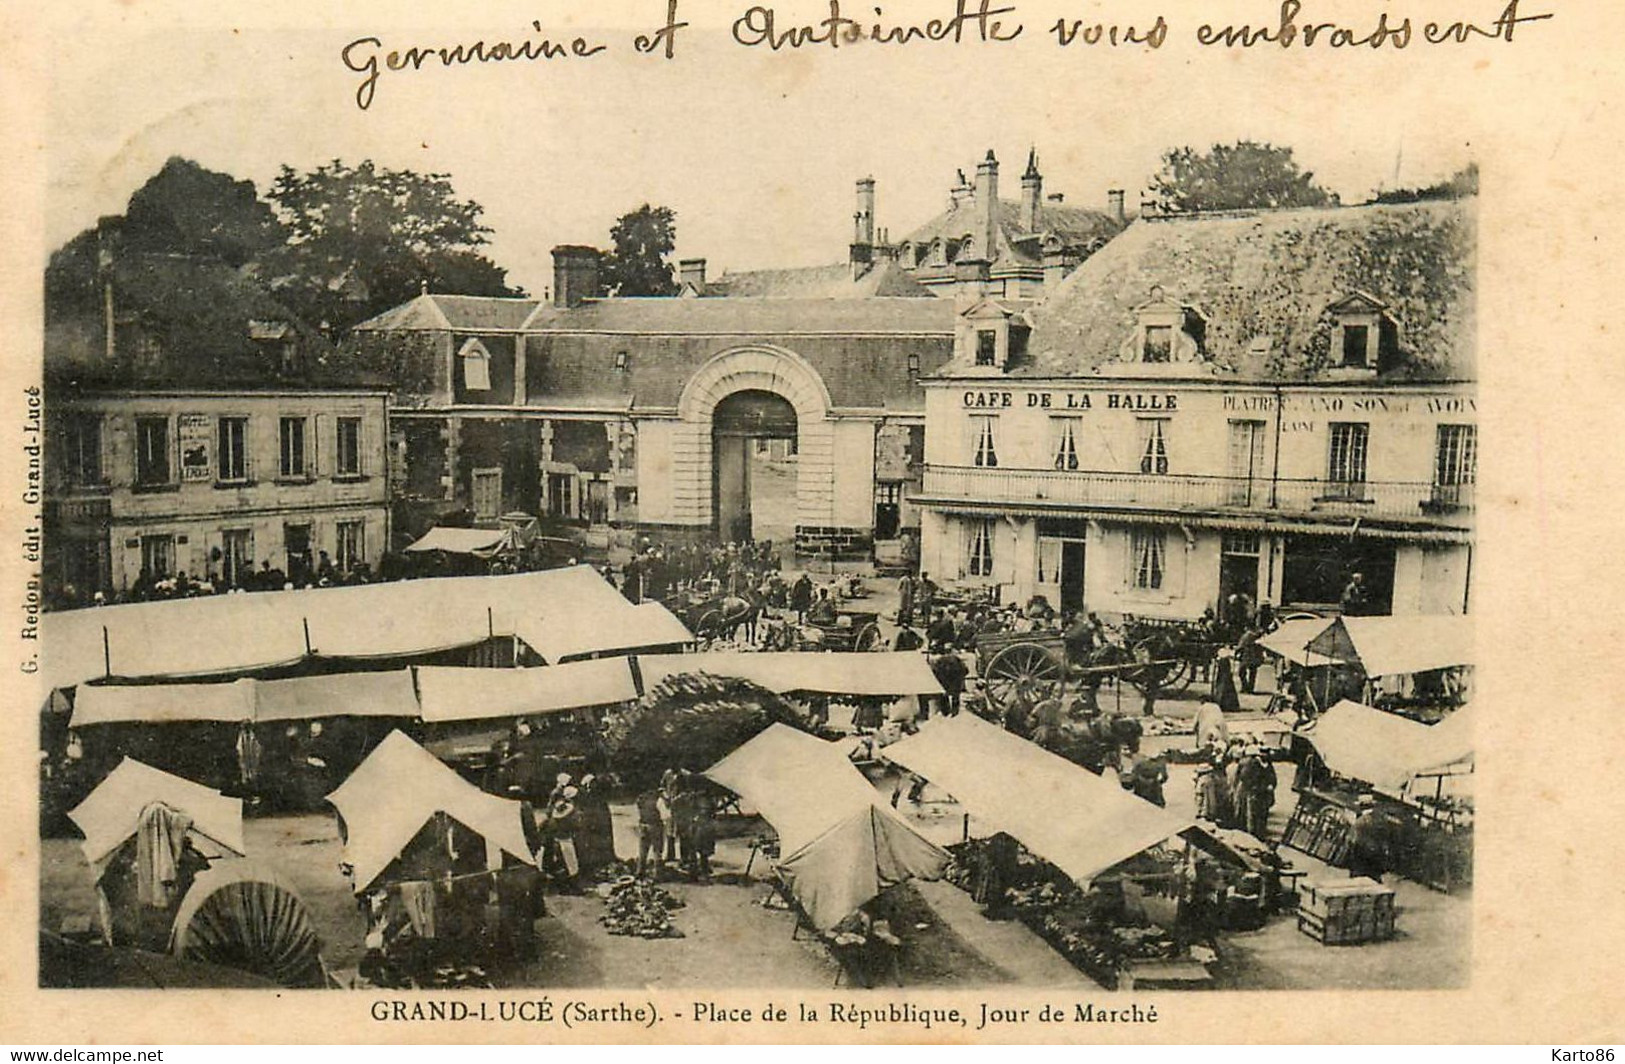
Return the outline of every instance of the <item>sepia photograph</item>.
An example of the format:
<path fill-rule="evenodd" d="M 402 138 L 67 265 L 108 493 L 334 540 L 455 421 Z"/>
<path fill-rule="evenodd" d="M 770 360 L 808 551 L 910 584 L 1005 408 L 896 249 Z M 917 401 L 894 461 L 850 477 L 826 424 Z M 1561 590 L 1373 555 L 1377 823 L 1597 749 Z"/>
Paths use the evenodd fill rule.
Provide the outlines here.
<path fill-rule="evenodd" d="M 1479 613 L 1510 594 L 1479 554 L 1480 352 L 1492 303 L 1480 264 L 1514 169 L 1477 126 L 1477 102 L 1437 91 L 1446 72 L 1535 54 L 1559 23 L 1543 9 L 1460 4 L 1457 41 L 1392 45 L 1402 11 L 1335 6 L 1364 51 L 1309 50 L 1290 5 L 1087 5 L 1056 22 L 1033 4 L 737 5 L 670 0 L 611 17 L 562 1 L 476 16 L 242 22 L 179 14 L 87 19 L 75 32 L 98 61 L 43 73 L 38 247 L 20 284 L 39 292 L 37 376 L 22 373 L 27 583 L 16 705 L 37 748 L 14 761 L 38 799 L 12 813 L 38 858 L 20 915 L 41 990 L 252 990 L 264 1001 L 335 1001 L 353 1021 L 549 1022 L 567 1000 L 584 1028 L 723 1024 L 769 989 L 836 1039 L 887 1023 L 914 1037 L 1015 1037 L 1034 1016 L 989 994 L 1051 995 L 1070 1024 L 1148 1025 L 1186 1001 L 1285 1002 L 1296 991 L 1469 993 L 1502 957 L 1474 888 L 1492 873 L 1475 844 L 1479 665 L 1491 666 Z M 1520 444 L 1486 420 L 1486 481 Z M 1524 711 L 1488 687 L 1486 721 Z"/>

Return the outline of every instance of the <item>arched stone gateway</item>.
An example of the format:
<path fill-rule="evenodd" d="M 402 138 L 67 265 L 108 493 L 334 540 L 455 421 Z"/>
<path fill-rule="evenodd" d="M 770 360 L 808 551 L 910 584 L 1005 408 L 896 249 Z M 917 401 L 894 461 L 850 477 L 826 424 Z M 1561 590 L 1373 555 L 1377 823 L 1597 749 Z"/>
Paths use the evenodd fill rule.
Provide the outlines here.
<path fill-rule="evenodd" d="M 717 481 L 719 460 L 726 460 L 716 452 L 715 421 L 718 405 L 741 392 L 768 393 L 782 398 L 794 411 L 797 464 L 795 521 L 797 528 L 822 529 L 834 524 L 835 487 L 834 438 L 830 395 L 819 374 L 803 357 L 787 349 L 769 345 L 749 345 L 726 350 L 712 357 L 691 377 L 680 396 L 672 452 L 672 513 L 678 522 L 691 526 L 718 527 Z M 726 536 L 730 530 L 718 528 Z"/>

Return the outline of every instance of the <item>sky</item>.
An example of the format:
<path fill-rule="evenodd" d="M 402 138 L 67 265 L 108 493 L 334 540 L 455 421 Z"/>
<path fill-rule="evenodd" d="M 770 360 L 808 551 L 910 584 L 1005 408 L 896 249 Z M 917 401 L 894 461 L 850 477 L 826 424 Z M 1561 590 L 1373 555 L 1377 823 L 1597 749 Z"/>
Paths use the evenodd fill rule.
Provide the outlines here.
<path fill-rule="evenodd" d="M 1124 188 L 1134 206 L 1165 149 L 1249 138 L 1289 146 L 1323 184 L 1355 203 L 1379 188 L 1430 183 L 1475 158 L 1472 96 L 1438 93 L 1438 63 L 1458 64 L 1464 88 L 1486 64 L 1516 62 L 1516 54 L 1461 47 L 1422 63 L 1411 54 L 1198 49 L 1191 40 L 1198 21 L 1268 14 L 1273 5 L 1239 1 L 1203 5 L 1203 16 L 1174 19 L 1164 48 L 1057 47 L 1044 32 L 1049 8 L 1023 3 L 1024 39 L 1005 45 L 923 43 L 775 53 L 734 43 L 728 22 L 743 6 L 685 0 L 675 59 L 637 55 L 628 45 L 631 27 L 662 23 L 663 3 L 627 0 L 620 25 L 567 28 L 587 6 L 545 0 L 510 9 L 494 4 L 480 26 L 432 24 L 419 12 L 410 31 L 389 18 L 314 29 L 217 22 L 194 12 L 161 32 L 111 16 L 74 26 L 75 54 L 95 59 L 54 64 L 48 108 L 45 255 L 104 214 L 121 212 L 131 192 L 175 154 L 267 187 L 282 164 L 303 170 L 334 159 L 450 174 L 458 194 L 481 203 L 494 234 L 488 253 L 520 284 L 537 294 L 551 285 L 550 247 L 560 243 L 606 244 L 613 219 L 647 201 L 677 211 L 678 256 L 707 258 L 710 271 L 843 262 L 850 237 L 854 179 L 868 174 L 877 180 L 877 223 L 897 239 L 944 208 L 956 172 L 995 150 L 1004 198 L 1016 199 L 1026 152 L 1036 146 L 1047 192 L 1063 192 L 1069 204 L 1104 206 L 1107 189 Z M 382 73 L 367 111 L 354 104 L 361 77 L 340 59 L 343 47 L 358 37 L 377 36 L 384 49 L 578 34 L 607 44 L 596 56 Z M 952 11 L 952 3 L 920 0 L 886 7 L 885 18 L 908 21 Z M 781 20 L 821 18 L 828 4 L 790 0 L 776 9 Z M 1110 4 L 1072 4 L 1093 19 L 1111 19 Z"/>

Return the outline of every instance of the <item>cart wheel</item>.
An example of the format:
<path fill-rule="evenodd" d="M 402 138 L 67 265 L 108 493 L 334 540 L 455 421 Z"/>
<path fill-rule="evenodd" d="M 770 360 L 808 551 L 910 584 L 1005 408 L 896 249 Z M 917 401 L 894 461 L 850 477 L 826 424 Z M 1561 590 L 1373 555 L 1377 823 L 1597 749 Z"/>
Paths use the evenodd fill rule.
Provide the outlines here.
<path fill-rule="evenodd" d="M 693 628 L 694 633 L 702 639 L 715 639 L 721 635 L 720 629 L 724 620 L 722 610 L 713 608 L 702 612 Z"/>
<path fill-rule="evenodd" d="M 1064 666 L 1042 646 L 1030 643 L 1018 643 L 1005 648 L 994 657 L 985 670 L 983 686 L 1001 709 L 1019 701 L 1031 706 L 1056 694 L 1064 677 Z"/>
<path fill-rule="evenodd" d="M 854 650 L 858 652 L 876 652 L 884 650 L 884 646 L 880 631 L 877 625 L 871 623 L 862 628 L 854 639 Z"/>

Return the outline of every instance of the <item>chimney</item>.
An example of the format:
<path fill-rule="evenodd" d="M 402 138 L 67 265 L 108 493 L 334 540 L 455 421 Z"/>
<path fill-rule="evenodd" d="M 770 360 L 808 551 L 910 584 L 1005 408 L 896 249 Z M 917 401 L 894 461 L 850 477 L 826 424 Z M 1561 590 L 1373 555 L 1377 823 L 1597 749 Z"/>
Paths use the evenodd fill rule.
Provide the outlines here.
<path fill-rule="evenodd" d="M 1140 204 L 1140 218 L 1152 218 L 1160 216 L 1160 209 L 1156 200 L 1150 197 L 1143 197 Z"/>
<path fill-rule="evenodd" d="M 853 237 L 850 246 L 849 260 L 853 279 L 858 279 L 868 272 L 874 260 L 875 226 L 875 181 L 872 176 L 858 179 L 855 186 L 856 196 Z"/>
<path fill-rule="evenodd" d="M 978 252 L 985 261 L 992 262 L 996 256 L 999 209 L 998 196 L 998 163 L 993 151 L 989 149 L 984 160 L 977 167 L 975 200 L 978 218 L 978 228 L 975 237 L 979 244 Z"/>
<path fill-rule="evenodd" d="M 704 295 L 706 288 L 706 274 L 707 260 L 703 258 L 681 259 L 678 264 L 680 284 L 686 287 L 692 287 L 696 295 Z"/>
<path fill-rule="evenodd" d="M 116 328 L 114 278 L 115 247 L 119 219 L 114 216 L 100 218 L 97 228 L 97 269 L 102 291 L 105 359 L 112 362 L 116 353 Z"/>
<path fill-rule="evenodd" d="M 1125 189 L 1112 189 L 1107 192 L 1107 212 L 1116 223 L 1123 226 L 1127 222 L 1125 204 Z"/>
<path fill-rule="evenodd" d="M 956 210 L 964 203 L 973 199 L 974 195 L 974 190 L 962 169 L 956 171 L 956 181 L 950 191 L 949 211 L 952 212 Z"/>
<path fill-rule="evenodd" d="M 1064 203 L 1064 193 L 1054 192 L 1047 195 L 1047 200 L 1052 203 L 1059 204 Z"/>
<path fill-rule="evenodd" d="M 1046 248 L 1042 256 L 1044 292 L 1051 295 L 1070 272 L 1067 257 L 1063 247 Z"/>
<path fill-rule="evenodd" d="M 1026 170 L 1021 177 L 1022 193 L 1022 207 L 1021 222 L 1023 233 L 1037 233 L 1040 228 L 1042 213 L 1042 178 L 1037 166 L 1036 148 L 1030 149 Z"/>
<path fill-rule="evenodd" d="M 563 308 L 574 307 L 589 299 L 600 296 L 598 271 L 601 252 L 592 247 L 577 245 L 559 245 L 552 249 L 554 266 L 553 306 Z"/>

